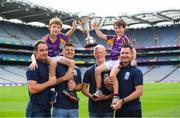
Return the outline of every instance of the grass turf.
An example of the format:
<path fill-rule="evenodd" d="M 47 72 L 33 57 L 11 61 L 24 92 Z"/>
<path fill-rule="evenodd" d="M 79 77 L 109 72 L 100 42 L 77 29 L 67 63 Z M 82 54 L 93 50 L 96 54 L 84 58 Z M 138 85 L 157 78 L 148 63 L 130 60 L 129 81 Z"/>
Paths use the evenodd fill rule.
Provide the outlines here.
<path fill-rule="evenodd" d="M 180 83 L 145 83 L 144 86 L 144 94 L 142 98 L 141 97 L 143 113 L 143 117 L 180 117 Z M 25 86 L 18 86 L 16 87 L 0 87 L 0 117 L 25 117 L 25 109 L 29 98 L 28 97 L 27 87 Z M 80 93 L 78 95 L 80 99 L 80 105 L 79 103 L 80 109 L 80 117 L 87 117 L 88 115 L 88 101 L 87 97 L 86 97 Z"/>

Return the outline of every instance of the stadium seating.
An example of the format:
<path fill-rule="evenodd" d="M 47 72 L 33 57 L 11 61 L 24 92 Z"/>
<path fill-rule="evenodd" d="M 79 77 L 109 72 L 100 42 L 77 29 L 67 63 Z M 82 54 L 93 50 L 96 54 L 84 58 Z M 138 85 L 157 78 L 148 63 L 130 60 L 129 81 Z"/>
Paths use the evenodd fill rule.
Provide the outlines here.
<path fill-rule="evenodd" d="M 155 27 L 143 29 L 135 29 L 129 30 L 126 32 L 128 36 L 132 39 L 136 39 L 136 44 L 135 46 L 139 48 L 144 47 L 151 46 L 168 45 L 172 45 L 177 44 L 176 40 L 178 37 L 179 33 L 178 31 L 180 30 L 179 27 L 172 26 L 169 26 L 165 27 Z"/>
<path fill-rule="evenodd" d="M 162 82 L 180 82 L 180 76 L 179 78 L 180 72 L 180 67 L 178 66 L 176 67 L 174 68 L 176 69 L 174 69 L 172 74 L 169 75 L 165 78 L 163 78 Z"/>
<path fill-rule="evenodd" d="M 179 67 L 175 65 L 180 62 L 179 49 L 180 43 L 179 39 L 180 39 L 180 25 L 173 26 L 161 27 L 154 27 L 142 29 L 129 29 L 125 32 L 129 38 L 134 41 L 136 49 L 138 49 L 137 60 L 140 65 L 139 66 L 142 71 L 144 75 L 144 82 L 163 82 L 180 81 L 179 75 Z M 11 62 L 15 63 L 24 62 L 30 62 L 30 53 L 26 53 L 26 51 L 19 51 L 28 46 L 32 46 L 36 40 L 40 39 L 43 36 L 48 32 L 48 27 L 38 27 L 20 24 L 18 24 L 2 21 L 4 22 L 0 22 L 0 44 L 2 45 L 6 44 L 7 46 L 0 47 L 0 62 Z M 84 48 L 84 41 L 87 35 L 79 30 L 76 30 L 74 34 L 70 37 L 69 41 L 75 45 L 77 54 L 75 57 L 76 63 L 81 66 L 82 72 L 82 76 L 87 68 L 95 62 L 92 54 L 93 50 Z M 0 65 L 0 83 L 26 83 L 25 76 L 25 68 L 28 66 L 14 66 Z M 106 41 L 101 39 L 96 35 L 94 30 L 90 32 L 90 35 L 96 39 L 98 44 L 103 44 L 108 50 L 111 46 L 106 44 Z M 112 30 L 104 30 L 103 28 L 102 32 L 106 34 L 112 34 L 115 32 Z M 13 47 L 12 51 L 17 53 L 12 53 L 8 49 Z M 68 29 L 62 31 L 64 34 Z M 107 59 L 110 58 L 108 54 Z M 160 64 L 161 60 L 163 63 Z M 110 50 L 106 51 L 110 52 Z M 3 51 L 6 50 L 7 52 Z"/>
<path fill-rule="evenodd" d="M 16 84 L 21 83 L 26 83 L 25 74 L 25 67 L 16 66 L 10 67 L 12 66 L 4 66 L 6 65 L 2 66 L 1 64 L 0 69 L 0 76 L 1 74 L 0 79 L 0 84 L 9 83 L 13 84 L 16 83 Z"/>
<path fill-rule="evenodd" d="M 174 68 L 175 67 L 169 66 L 155 66 L 155 67 L 150 70 L 150 71 L 145 74 L 144 75 L 144 81 L 147 82 L 155 82 L 159 81 L 164 77 L 170 73 Z"/>

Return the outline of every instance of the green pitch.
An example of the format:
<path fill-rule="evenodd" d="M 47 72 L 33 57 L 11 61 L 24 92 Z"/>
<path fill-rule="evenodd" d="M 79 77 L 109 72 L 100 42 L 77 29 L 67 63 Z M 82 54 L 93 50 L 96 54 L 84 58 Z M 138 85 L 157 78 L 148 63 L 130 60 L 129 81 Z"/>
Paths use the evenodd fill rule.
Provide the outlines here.
<path fill-rule="evenodd" d="M 142 100 L 143 114 L 144 117 L 180 117 L 180 83 L 146 83 L 144 86 L 144 94 L 141 100 Z M 23 86 L 19 87 L 0 87 L 0 117 L 13 117 L 11 116 L 18 117 L 25 117 L 25 110 L 28 100 L 28 95 L 27 88 L 26 86 Z M 79 92 L 80 104 L 80 117 L 87 117 L 88 115 L 87 109 L 88 109 L 87 97 L 86 97 L 80 93 Z"/>

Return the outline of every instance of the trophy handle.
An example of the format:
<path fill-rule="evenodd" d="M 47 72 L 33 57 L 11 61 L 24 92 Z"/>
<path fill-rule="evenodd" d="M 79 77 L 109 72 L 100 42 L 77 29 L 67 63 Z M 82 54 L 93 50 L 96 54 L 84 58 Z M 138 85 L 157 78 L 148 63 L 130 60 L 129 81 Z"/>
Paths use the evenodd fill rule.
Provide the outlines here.
<path fill-rule="evenodd" d="M 82 31 L 86 33 L 87 35 L 86 39 L 85 40 L 85 48 L 93 47 L 93 46 L 97 45 L 96 40 L 95 38 L 90 36 L 90 30 L 89 21 L 89 17 L 83 17 L 82 19 L 78 20 L 78 22 L 80 25 L 82 29 Z"/>
<path fill-rule="evenodd" d="M 86 32 L 89 37 L 89 33 L 88 33 L 90 30 L 89 26 L 90 28 L 89 24 L 89 20 L 88 22 L 89 18 L 87 15 L 86 17 L 84 17 L 78 20 L 78 23 L 81 27 L 81 31 Z"/>

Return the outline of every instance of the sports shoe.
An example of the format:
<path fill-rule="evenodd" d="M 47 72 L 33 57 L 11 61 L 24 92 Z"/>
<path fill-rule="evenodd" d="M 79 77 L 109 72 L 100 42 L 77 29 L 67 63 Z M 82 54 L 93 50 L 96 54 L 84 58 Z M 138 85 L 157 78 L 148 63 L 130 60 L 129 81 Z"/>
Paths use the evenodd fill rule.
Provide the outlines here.
<path fill-rule="evenodd" d="M 51 88 L 50 91 L 50 103 L 53 104 L 56 102 L 57 92 L 56 93 L 55 88 Z"/>
<path fill-rule="evenodd" d="M 102 89 L 97 89 L 95 93 L 93 95 L 94 98 L 97 98 L 103 95 L 102 91 L 100 90 Z"/>
<path fill-rule="evenodd" d="M 111 107 L 114 107 L 112 106 L 116 104 L 116 103 L 119 99 L 119 97 L 117 96 L 113 96 L 112 102 L 111 103 Z"/>
<path fill-rule="evenodd" d="M 72 91 L 73 90 L 65 89 L 67 90 L 63 90 L 62 92 L 65 96 L 69 97 L 72 101 L 77 102 L 79 101 L 79 97 L 78 99 L 76 92 Z"/>

